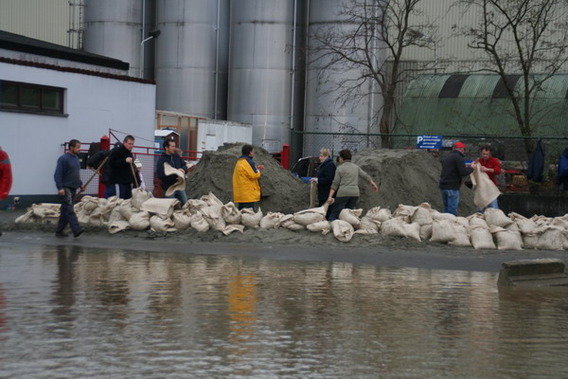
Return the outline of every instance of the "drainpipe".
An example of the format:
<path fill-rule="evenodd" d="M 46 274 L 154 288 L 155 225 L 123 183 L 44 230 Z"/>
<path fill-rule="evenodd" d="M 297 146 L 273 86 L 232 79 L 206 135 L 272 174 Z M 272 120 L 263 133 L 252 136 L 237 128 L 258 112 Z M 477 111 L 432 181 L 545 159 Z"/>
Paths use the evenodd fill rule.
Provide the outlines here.
<path fill-rule="evenodd" d="M 216 51 L 215 74 L 215 79 L 214 102 L 214 118 L 218 120 L 218 104 L 219 82 L 219 61 L 220 39 L 220 0 L 217 0 L 217 14 L 216 37 Z"/>

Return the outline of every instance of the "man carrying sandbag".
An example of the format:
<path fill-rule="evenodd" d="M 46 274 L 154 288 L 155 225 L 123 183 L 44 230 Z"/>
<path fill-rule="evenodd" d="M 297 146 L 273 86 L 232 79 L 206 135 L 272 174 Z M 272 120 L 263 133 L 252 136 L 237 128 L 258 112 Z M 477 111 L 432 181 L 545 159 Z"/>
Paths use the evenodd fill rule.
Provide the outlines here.
<path fill-rule="evenodd" d="M 185 176 L 187 172 L 186 164 L 176 151 L 176 142 L 170 138 L 163 141 L 163 147 L 164 151 L 159 159 L 157 163 L 157 176 L 160 180 L 162 189 L 165 191 L 166 197 L 178 199 L 182 206 L 187 202 L 187 195 L 185 191 Z"/>

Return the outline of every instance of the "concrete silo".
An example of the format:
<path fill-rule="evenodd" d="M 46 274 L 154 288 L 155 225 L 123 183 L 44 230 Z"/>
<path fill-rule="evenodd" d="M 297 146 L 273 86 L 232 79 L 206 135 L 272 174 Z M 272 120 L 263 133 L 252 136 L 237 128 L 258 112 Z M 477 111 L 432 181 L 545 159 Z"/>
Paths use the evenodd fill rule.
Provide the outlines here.
<path fill-rule="evenodd" d="M 153 0 L 85 0 L 84 17 L 84 26 L 83 47 L 85 51 L 119 59 L 130 64 L 129 75 L 139 77 L 141 62 L 141 43 L 143 39 L 143 32 L 149 29 L 148 22 L 151 17 L 151 10 L 153 6 Z M 142 22 L 143 17 L 147 18 L 146 22 Z"/>
<path fill-rule="evenodd" d="M 329 57 L 324 57 L 325 45 L 322 41 L 331 33 L 336 35 L 343 34 L 349 35 L 358 24 L 349 23 L 347 19 L 341 12 L 348 6 L 352 4 L 352 0 L 311 0 L 309 12 L 308 48 L 311 54 L 308 60 L 306 84 L 306 103 L 304 128 L 306 132 L 343 133 L 379 133 L 378 127 L 374 126 L 381 100 L 378 95 L 360 96 L 346 95 L 342 89 L 349 80 L 358 77 L 360 73 L 359 68 L 351 68 L 341 63 L 329 64 Z M 376 147 L 378 138 L 371 140 L 365 137 L 345 136 L 318 135 L 307 133 L 304 139 L 304 155 L 317 155 L 320 148 L 325 147 L 332 149 L 332 153 L 337 154 L 339 150 L 347 148 L 355 151 L 370 147 Z M 373 83 L 369 81 L 357 89 L 358 94 L 374 94 L 378 92 Z"/>
<path fill-rule="evenodd" d="M 302 96 L 302 87 L 293 85 L 297 81 L 298 38 L 299 40 L 298 26 L 302 13 L 301 8 L 305 1 L 291 0 L 233 0 L 231 10 L 231 26 L 230 47 L 228 120 L 253 124 L 253 144 L 261 146 L 271 152 L 280 151 L 283 143 L 290 143 L 291 128 L 297 122 Z"/>
<path fill-rule="evenodd" d="M 229 0 L 157 0 L 156 15 L 156 28 L 162 31 L 157 42 L 155 75 L 157 86 L 157 109 L 179 112 L 216 119 L 226 119 L 227 70 L 229 23 Z"/>

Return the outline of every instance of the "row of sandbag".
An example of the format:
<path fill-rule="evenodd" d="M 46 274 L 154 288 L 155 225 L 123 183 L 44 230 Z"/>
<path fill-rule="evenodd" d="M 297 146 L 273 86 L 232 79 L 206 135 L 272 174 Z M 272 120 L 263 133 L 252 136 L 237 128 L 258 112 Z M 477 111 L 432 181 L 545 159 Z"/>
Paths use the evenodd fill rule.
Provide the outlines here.
<path fill-rule="evenodd" d="M 84 224 L 105 225 L 112 234 L 126 229 L 164 231 L 179 231 L 191 228 L 203 232 L 213 228 L 225 234 L 250 228 L 304 230 L 325 234 L 332 232 L 339 241 L 349 242 L 354 234 L 379 234 L 465 246 L 472 246 L 477 249 L 545 249 L 560 250 L 568 248 L 568 215 L 555 218 L 535 216 L 530 219 L 512 212 L 508 217 L 500 209 L 489 209 L 483 214 L 477 213 L 466 218 L 438 212 L 427 203 L 416 206 L 401 205 L 393 212 L 386 208 L 374 207 L 361 217 L 363 211 L 346 209 L 341 212 L 338 220 L 331 222 L 325 221 L 326 207 L 311 208 L 292 214 L 284 214 L 277 212 L 262 213 L 260 209 L 255 212 L 249 209 L 238 210 L 234 203 L 223 204 L 213 193 L 189 201 L 182 207 L 176 199 L 154 199 L 150 193 L 142 190 L 134 190 L 132 199 L 124 200 L 114 197 L 107 199 L 86 196 L 74 206 L 80 222 Z M 39 222 L 58 217 L 58 204 L 35 205 L 16 222 Z"/>

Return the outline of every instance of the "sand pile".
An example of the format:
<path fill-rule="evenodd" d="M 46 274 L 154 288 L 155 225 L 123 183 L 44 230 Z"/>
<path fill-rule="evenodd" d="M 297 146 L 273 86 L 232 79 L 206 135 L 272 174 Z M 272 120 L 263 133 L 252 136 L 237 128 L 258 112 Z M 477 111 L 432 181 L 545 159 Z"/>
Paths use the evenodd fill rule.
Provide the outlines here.
<path fill-rule="evenodd" d="M 441 196 L 438 187 L 441 166 L 440 162 L 425 151 L 414 150 L 367 149 L 354 155 L 353 161 L 373 177 L 380 185 L 380 193 L 374 193 L 368 183 L 360 183 L 361 193 L 359 207 L 367 210 L 376 206 L 386 207 L 395 210 L 399 204 L 416 205 L 426 202 L 430 203 L 435 209 L 442 210 Z M 262 196 L 260 206 L 263 211 L 293 213 L 309 207 L 309 185 L 303 183 L 279 165 L 267 151 L 259 147 L 255 147 L 255 161 L 266 166 L 261 178 Z M 224 203 L 232 201 L 232 176 L 234 165 L 241 152 L 241 144 L 228 144 L 217 151 L 205 153 L 187 180 L 187 192 L 189 198 L 198 198 L 212 192 Z M 473 191 L 463 186 L 459 214 L 468 215 L 475 212 L 473 201 Z"/>

